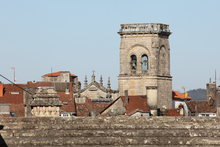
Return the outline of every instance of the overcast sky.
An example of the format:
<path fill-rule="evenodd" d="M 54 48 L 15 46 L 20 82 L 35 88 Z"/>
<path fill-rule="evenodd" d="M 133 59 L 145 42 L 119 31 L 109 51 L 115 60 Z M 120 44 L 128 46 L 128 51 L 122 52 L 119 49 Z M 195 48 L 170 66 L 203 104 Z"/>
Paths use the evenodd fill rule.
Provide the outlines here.
<path fill-rule="evenodd" d="M 109 76 L 111 77 L 112 87 L 118 89 L 117 77 L 119 73 L 119 53 L 120 37 L 117 33 L 120 28 L 120 24 L 129 23 L 162 23 L 169 24 L 172 35 L 170 36 L 171 56 L 171 73 L 173 77 L 173 89 L 181 91 L 182 86 L 186 87 L 186 90 L 200 88 L 204 88 L 210 77 L 214 78 L 214 71 L 217 70 L 217 82 L 220 83 L 220 49 L 219 45 L 220 41 L 220 0 L 184 0 L 180 1 L 174 0 L 113 0 L 106 1 L 102 0 L 74 0 L 13 0 L 0 0 L 0 53 L 1 57 L 0 68 L 0 73 L 13 80 L 13 72 L 11 67 L 16 67 L 16 75 L 17 83 L 24 83 L 35 80 L 39 82 L 41 76 L 46 73 L 51 73 L 51 66 L 54 72 L 62 70 L 70 71 L 74 74 L 78 75 L 82 83 L 85 75 L 91 76 L 92 70 L 96 70 L 97 80 L 98 82 L 100 75 L 103 75 L 105 85 Z M 0 77 L 0 81 L 7 82 Z"/>

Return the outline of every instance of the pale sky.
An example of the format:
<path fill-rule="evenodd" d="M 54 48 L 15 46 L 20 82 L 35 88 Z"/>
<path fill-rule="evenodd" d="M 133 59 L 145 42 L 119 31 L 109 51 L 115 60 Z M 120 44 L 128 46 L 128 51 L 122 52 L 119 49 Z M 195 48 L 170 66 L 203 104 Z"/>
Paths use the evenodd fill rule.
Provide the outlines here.
<path fill-rule="evenodd" d="M 11 67 L 15 67 L 17 83 L 24 83 L 35 80 L 39 82 L 41 76 L 46 73 L 51 73 L 51 66 L 55 72 L 62 70 L 69 71 L 79 76 L 79 80 L 83 83 L 85 75 L 91 76 L 92 70 L 96 70 L 97 82 L 101 74 L 103 76 L 105 85 L 109 76 L 111 77 L 112 87 L 117 90 L 118 86 L 117 77 L 119 73 L 119 53 L 120 37 L 117 33 L 120 28 L 120 24 L 133 23 L 162 23 L 169 24 L 172 35 L 170 36 L 171 56 L 171 74 L 173 77 L 173 89 L 181 91 L 182 86 L 186 87 L 186 90 L 200 88 L 204 88 L 210 77 L 214 78 L 214 71 L 217 70 L 217 82 L 220 83 L 220 49 L 219 45 L 220 39 L 220 0 L 166 0 L 168 1 L 160 0 L 111 0 L 107 1 L 99 0 L 82 0 L 78 1 L 70 0 L 10 0 L 0 0 L 0 50 L 1 52 L 0 73 L 13 80 L 13 72 Z M 0 81 L 7 83 L 4 79 L 0 78 Z"/>

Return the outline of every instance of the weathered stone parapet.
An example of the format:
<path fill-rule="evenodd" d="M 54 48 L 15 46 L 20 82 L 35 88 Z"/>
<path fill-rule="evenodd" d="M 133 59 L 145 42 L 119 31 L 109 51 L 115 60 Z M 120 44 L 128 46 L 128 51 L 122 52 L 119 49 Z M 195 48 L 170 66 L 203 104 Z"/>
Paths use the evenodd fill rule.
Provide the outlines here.
<path fill-rule="evenodd" d="M 3 128 L 0 133 L 3 140 L 0 142 L 0 146 L 3 146 L 3 141 L 9 146 L 61 146 L 84 146 L 88 145 L 93 146 L 105 146 L 109 145 L 114 146 L 183 146 L 220 146 L 220 118 L 196 117 L 137 117 L 118 116 L 114 117 L 65 117 L 44 117 L 38 118 L 29 117 L 23 118 L 0 118 L 0 124 Z"/>
<path fill-rule="evenodd" d="M 117 32 L 121 35 L 125 35 L 146 34 L 164 34 L 169 36 L 171 33 L 169 29 L 169 25 L 157 23 L 140 23 L 136 24 L 121 24 L 121 28 L 119 32 Z"/>

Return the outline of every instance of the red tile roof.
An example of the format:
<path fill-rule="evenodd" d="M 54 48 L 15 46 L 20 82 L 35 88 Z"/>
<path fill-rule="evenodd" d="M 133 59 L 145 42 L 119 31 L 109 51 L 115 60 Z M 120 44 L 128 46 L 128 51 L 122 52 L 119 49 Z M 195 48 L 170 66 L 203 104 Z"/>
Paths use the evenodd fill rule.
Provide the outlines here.
<path fill-rule="evenodd" d="M 20 87 L 17 87 L 16 85 L 10 84 L 3 84 L 3 95 L 4 96 L 0 97 L 0 103 L 3 104 L 10 104 L 10 111 L 16 113 L 16 116 L 20 117 L 24 117 L 24 108 L 25 110 L 24 103 L 24 91 L 20 88 L 30 87 L 32 88 L 39 87 L 44 87 L 53 86 L 53 83 L 51 82 L 29 82 L 26 84 L 16 84 Z M 69 94 L 66 94 L 63 90 L 62 92 L 58 92 L 58 94 L 60 97 L 59 99 L 63 102 L 67 102 L 67 104 L 62 106 L 61 105 L 61 110 L 67 112 L 76 112 L 75 103 L 74 99 L 73 98 L 73 89 L 70 83 L 69 86 Z M 10 92 L 18 92 L 14 94 L 13 94 Z"/>
<path fill-rule="evenodd" d="M 174 91 L 173 89 L 172 94 L 172 98 L 175 99 L 189 100 L 193 99 L 191 98 L 193 97 L 186 96 L 186 95 L 181 93 L 177 91 Z"/>
<path fill-rule="evenodd" d="M 216 113 L 217 111 L 216 105 L 214 100 L 192 100 L 194 101 L 190 101 L 186 102 L 187 105 L 189 109 L 192 113 Z"/>
<path fill-rule="evenodd" d="M 89 116 L 89 113 L 93 111 L 97 114 L 96 115 L 100 114 L 103 110 L 111 104 L 112 103 L 106 102 L 92 102 L 91 99 L 87 98 L 85 104 L 76 104 L 77 114 L 77 116 Z"/>
<path fill-rule="evenodd" d="M 126 104 L 125 105 L 126 110 L 126 114 L 129 115 L 131 115 L 137 111 L 148 112 L 150 112 L 150 110 L 147 104 L 147 97 L 145 96 L 128 96 L 128 103 Z M 125 103 L 125 96 L 122 96 L 121 98 L 123 101 Z"/>
<path fill-rule="evenodd" d="M 62 75 L 61 74 L 61 72 L 56 72 L 52 73 L 49 73 L 42 76 L 54 77 Z"/>
<path fill-rule="evenodd" d="M 0 114 L 0 117 L 11 117 L 11 115 L 9 114 Z"/>
<path fill-rule="evenodd" d="M 26 87 L 25 86 L 24 84 L 16 84 L 19 86 L 19 87 L 18 87 L 14 85 L 12 84 L 3 84 L 3 95 L 4 96 L 0 97 L 0 103 L 16 104 L 22 104 L 23 102 L 23 90 L 21 89 L 22 88 Z M 13 94 L 13 92 L 18 92 L 15 94 Z"/>
<path fill-rule="evenodd" d="M 76 112 L 75 107 L 75 103 L 73 98 L 73 94 L 65 94 L 65 92 L 58 92 L 59 97 L 60 96 L 59 100 L 63 102 L 67 102 L 67 104 L 63 104 L 61 107 L 61 110 L 67 112 Z"/>
<path fill-rule="evenodd" d="M 68 103 L 61 106 L 61 110 L 67 112 L 76 112 L 76 107 L 75 102 L 73 96 L 73 89 L 70 83 L 69 88 L 69 94 L 67 94 L 64 92 L 57 92 L 60 97 L 59 100 L 61 100 L 62 102 L 66 102 Z"/>
<path fill-rule="evenodd" d="M 23 117 L 24 116 L 24 100 L 23 100 L 23 90 L 21 88 L 24 88 L 26 85 L 25 84 L 17 84 L 19 86 L 18 88 L 16 85 L 13 85 L 13 84 L 3 84 L 3 96 L 2 97 L 0 97 L 0 102 L 1 104 L 10 104 L 10 112 L 13 112 L 16 113 L 16 116 L 18 116 L 18 117 Z M 20 89 L 19 87 L 21 87 Z"/>
<path fill-rule="evenodd" d="M 52 72 L 54 73 L 49 73 L 42 76 L 55 77 L 60 76 L 62 72 Z M 69 75 L 72 77 L 78 77 L 76 75 L 72 74 Z"/>
<path fill-rule="evenodd" d="M 78 76 L 74 74 L 70 74 L 71 77 L 76 77 Z"/>
<path fill-rule="evenodd" d="M 177 109 L 168 109 L 166 112 L 165 116 L 181 116 L 179 110 Z"/>

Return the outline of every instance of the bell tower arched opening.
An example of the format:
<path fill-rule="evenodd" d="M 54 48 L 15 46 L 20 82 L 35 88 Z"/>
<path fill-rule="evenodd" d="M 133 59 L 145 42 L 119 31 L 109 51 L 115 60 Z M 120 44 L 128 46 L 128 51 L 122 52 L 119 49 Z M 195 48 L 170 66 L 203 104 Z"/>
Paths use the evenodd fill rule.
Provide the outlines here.
<path fill-rule="evenodd" d="M 136 55 L 131 55 L 130 58 L 130 65 L 131 73 L 136 73 L 137 69 L 137 59 Z"/>
<path fill-rule="evenodd" d="M 149 63 L 148 56 L 145 54 L 141 56 L 141 68 L 142 72 L 146 72 L 147 71 L 149 67 L 149 65 L 148 61 Z"/>

